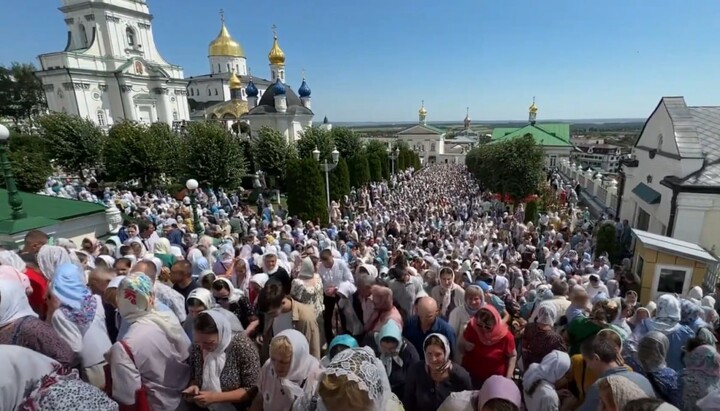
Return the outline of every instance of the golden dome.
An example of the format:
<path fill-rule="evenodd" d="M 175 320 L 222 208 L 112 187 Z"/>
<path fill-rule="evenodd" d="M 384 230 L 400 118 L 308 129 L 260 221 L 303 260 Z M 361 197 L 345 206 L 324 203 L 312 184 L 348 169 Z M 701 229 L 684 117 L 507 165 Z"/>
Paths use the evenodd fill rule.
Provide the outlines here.
<path fill-rule="evenodd" d="M 243 47 L 236 41 L 232 38 L 225 24 L 224 17 L 221 17 L 222 25 L 220 32 L 216 38 L 209 45 L 209 56 L 245 57 L 245 53 Z"/>
<path fill-rule="evenodd" d="M 269 62 L 273 65 L 285 65 L 285 55 L 281 48 L 279 47 L 277 34 L 278 33 L 274 32 L 274 40 L 273 45 L 268 55 Z"/>
<path fill-rule="evenodd" d="M 418 112 L 420 116 L 421 115 L 427 115 L 427 111 L 424 106 L 424 100 L 421 105 L 421 107 Z"/>
<path fill-rule="evenodd" d="M 537 113 L 538 109 L 537 105 L 536 107 L 535 99 L 533 97 L 533 102 L 531 106 L 529 107 L 529 111 L 532 113 Z"/>
<path fill-rule="evenodd" d="M 242 84 L 241 81 L 235 73 L 234 71 L 230 74 L 229 81 L 228 80 L 229 88 L 230 90 L 234 90 L 242 88 Z"/>

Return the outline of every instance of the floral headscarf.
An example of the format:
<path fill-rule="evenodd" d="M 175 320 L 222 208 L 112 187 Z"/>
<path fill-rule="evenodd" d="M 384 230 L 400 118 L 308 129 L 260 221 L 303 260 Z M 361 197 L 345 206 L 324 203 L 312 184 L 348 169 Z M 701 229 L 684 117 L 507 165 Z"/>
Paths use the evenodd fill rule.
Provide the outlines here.
<path fill-rule="evenodd" d="M 79 330 L 84 334 L 94 320 L 97 309 L 97 300 L 86 286 L 83 272 L 77 265 L 70 263 L 65 263 L 56 268 L 50 290 L 51 295 L 60 301 L 60 309 L 67 318 L 78 327 Z"/>

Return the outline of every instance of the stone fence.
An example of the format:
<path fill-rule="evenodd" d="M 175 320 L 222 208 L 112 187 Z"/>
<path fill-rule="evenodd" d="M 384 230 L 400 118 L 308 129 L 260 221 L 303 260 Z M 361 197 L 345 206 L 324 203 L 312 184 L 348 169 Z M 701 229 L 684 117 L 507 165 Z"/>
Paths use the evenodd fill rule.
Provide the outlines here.
<path fill-rule="evenodd" d="M 559 165 L 558 169 L 568 184 L 572 182 L 581 186 L 580 199 L 590 208 L 594 215 L 598 216 L 605 213 L 614 216 L 618 201 L 618 182 L 611 177 L 603 177 L 602 172 L 595 171 L 590 168 L 583 170 L 582 166 L 566 159 L 564 159 Z"/>

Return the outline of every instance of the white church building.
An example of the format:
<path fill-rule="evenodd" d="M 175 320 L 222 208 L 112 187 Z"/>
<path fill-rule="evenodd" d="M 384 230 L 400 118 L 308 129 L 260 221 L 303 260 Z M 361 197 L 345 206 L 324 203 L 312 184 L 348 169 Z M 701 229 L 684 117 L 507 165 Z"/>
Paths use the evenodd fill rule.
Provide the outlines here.
<path fill-rule="evenodd" d="M 40 69 L 36 74 L 43 83 L 49 110 L 87 117 L 102 127 L 110 127 L 114 122 L 125 119 L 145 123 L 163 122 L 169 124 L 190 119 L 187 97 L 187 84 L 181 67 L 165 61 L 156 48 L 152 28 L 152 16 L 145 0 L 63 0 L 59 10 L 63 13 L 68 30 L 66 48 L 62 51 L 39 55 Z"/>

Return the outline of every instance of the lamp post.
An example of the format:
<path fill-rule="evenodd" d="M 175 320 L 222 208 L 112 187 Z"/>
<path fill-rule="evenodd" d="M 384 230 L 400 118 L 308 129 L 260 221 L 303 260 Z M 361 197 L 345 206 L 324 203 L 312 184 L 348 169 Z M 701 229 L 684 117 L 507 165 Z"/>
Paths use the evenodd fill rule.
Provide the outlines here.
<path fill-rule="evenodd" d="M 320 163 L 322 169 L 325 173 L 326 190 L 326 194 L 328 215 L 328 222 L 331 223 L 330 197 L 329 182 L 329 172 L 333 170 L 336 167 L 339 160 L 339 153 L 335 147 L 331 154 L 332 159 L 332 163 L 328 163 L 327 157 Z M 320 152 L 317 147 L 313 152 L 313 156 L 316 161 L 320 162 Z"/>
<path fill-rule="evenodd" d="M 8 150 L 10 132 L 6 127 L 0 124 L 0 163 L 5 181 L 7 192 L 8 190 L 8 203 L 11 209 L 11 219 L 16 220 L 22 219 L 28 217 L 22 206 L 22 199 L 18 190 L 17 189 L 15 181 L 7 154 Z"/>
<path fill-rule="evenodd" d="M 398 157 L 397 148 L 395 147 L 391 148 L 389 145 L 387 149 L 388 156 L 391 162 L 391 175 L 394 175 L 395 170 L 394 172 L 395 161 L 396 161 Z"/>
<path fill-rule="evenodd" d="M 202 228 L 200 223 L 198 214 L 197 209 L 197 205 L 196 190 L 199 185 L 198 181 L 194 179 L 189 179 L 186 183 L 186 188 L 188 189 L 190 197 L 193 216 L 193 227 L 194 231 L 199 238 L 201 234 Z"/>

